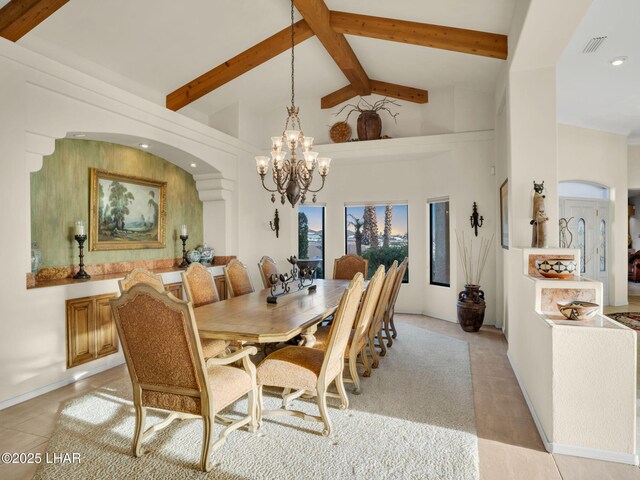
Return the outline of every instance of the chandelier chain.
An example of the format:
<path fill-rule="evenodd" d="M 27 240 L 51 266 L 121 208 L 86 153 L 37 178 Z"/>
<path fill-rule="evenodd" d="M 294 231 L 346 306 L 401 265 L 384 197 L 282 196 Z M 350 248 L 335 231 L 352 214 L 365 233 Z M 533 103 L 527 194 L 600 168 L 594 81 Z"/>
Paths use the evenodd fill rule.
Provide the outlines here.
<path fill-rule="evenodd" d="M 294 29 L 294 7 L 293 0 L 291 0 L 291 105 L 293 109 L 295 106 L 295 93 L 294 84 L 295 80 L 294 71 L 294 63 L 295 57 L 294 53 L 295 43 L 294 34 L 295 36 Z"/>

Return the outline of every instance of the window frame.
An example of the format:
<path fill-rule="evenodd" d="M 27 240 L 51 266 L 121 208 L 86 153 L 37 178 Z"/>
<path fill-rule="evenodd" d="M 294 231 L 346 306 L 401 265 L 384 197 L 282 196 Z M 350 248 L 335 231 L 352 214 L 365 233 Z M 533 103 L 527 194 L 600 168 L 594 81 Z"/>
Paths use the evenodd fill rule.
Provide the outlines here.
<path fill-rule="evenodd" d="M 343 212 L 344 246 L 343 250 L 345 255 L 348 254 L 348 235 L 347 231 L 348 223 L 348 208 L 354 208 L 371 206 L 378 207 L 385 207 L 390 204 L 393 207 L 400 206 L 406 206 L 406 214 L 407 226 L 406 230 L 407 240 L 407 258 L 409 258 L 409 253 L 410 249 L 409 244 L 409 240 L 410 236 L 409 231 L 409 201 L 395 200 L 397 201 L 381 202 L 353 202 L 345 203 Z M 409 268 L 406 269 L 405 276 L 402 281 L 402 284 L 408 285 L 410 282 Z M 399 265 L 402 260 L 399 260 L 398 263 Z"/>
<path fill-rule="evenodd" d="M 429 262 L 429 285 L 446 288 L 451 288 L 451 239 L 451 222 L 450 213 L 451 205 L 449 197 L 443 197 L 445 198 L 430 200 L 427 202 L 428 206 L 429 224 L 428 254 Z M 432 249 L 432 247 L 434 240 L 434 227 L 435 215 L 433 215 L 433 207 L 440 203 L 447 203 L 447 222 L 448 230 L 447 239 L 448 269 L 449 283 L 434 281 L 433 276 L 434 268 L 433 270 L 434 260 Z"/>
<path fill-rule="evenodd" d="M 321 216 L 322 220 L 322 247 L 321 251 L 322 259 L 321 266 L 323 275 L 322 279 L 326 279 L 326 260 L 325 256 L 326 246 L 326 205 L 322 204 L 318 204 L 310 205 L 303 204 L 299 205 L 298 212 L 300 214 L 300 208 L 322 208 L 322 214 Z M 303 260 L 314 260 L 312 259 L 300 259 Z M 298 246 L 298 254 L 299 252 L 299 244 Z"/>

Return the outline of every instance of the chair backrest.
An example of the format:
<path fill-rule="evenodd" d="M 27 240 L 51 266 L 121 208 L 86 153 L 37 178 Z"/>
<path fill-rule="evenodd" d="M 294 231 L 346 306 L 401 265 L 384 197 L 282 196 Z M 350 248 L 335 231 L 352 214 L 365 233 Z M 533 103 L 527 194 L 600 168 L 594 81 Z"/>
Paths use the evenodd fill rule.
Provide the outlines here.
<path fill-rule="evenodd" d="M 232 259 L 223 269 L 229 297 L 235 297 L 251 293 L 255 291 L 249 275 L 247 267 L 243 263 L 236 259 Z"/>
<path fill-rule="evenodd" d="M 364 278 L 367 278 L 368 268 L 368 260 L 365 259 L 355 254 L 351 253 L 334 260 L 333 279 L 351 280 L 358 272 L 362 273 Z"/>
<path fill-rule="evenodd" d="M 371 279 L 368 285 L 362 301 L 360 305 L 355 323 L 355 328 L 354 337 L 352 341 L 350 355 L 355 355 L 360 351 L 362 347 L 366 345 L 369 328 L 382 290 L 385 278 L 385 269 L 384 265 L 380 265 Z"/>
<path fill-rule="evenodd" d="M 197 414 L 207 413 L 212 406 L 210 402 L 209 386 L 200 343 L 197 332 L 192 307 L 186 302 L 177 299 L 166 292 L 160 292 L 149 284 L 138 284 L 123 293 L 120 297 L 110 300 L 112 311 L 133 385 L 134 402 L 144 406 Z"/>
<path fill-rule="evenodd" d="M 360 301 L 362 297 L 364 284 L 363 274 L 358 272 L 352 280 L 342 296 L 331 326 L 327 347 L 319 379 L 319 382 L 324 382 L 325 386 L 334 379 L 338 374 L 342 374 L 344 363 L 344 353 L 350 336 L 350 332 L 354 324 L 356 317 Z"/>
<path fill-rule="evenodd" d="M 271 288 L 272 284 L 270 278 L 272 274 L 278 274 L 277 264 L 271 257 L 267 256 L 263 256 L 259 262 L 258 265 L 261 276 L 263 282 L 264 288 Z"/>
<path fill-rule="evenodd" d="M 206 267 L 199 263 L 191 263 L 185 272 L 181 273 L 183 284 L 186 294 L 187 301 L 191 302 L 194 308 L 216 302 L 220 301 L 220 296 L 211 273 Z"/>
<path fill-rule="evenodd" d="M 387 272 L 383 286 L 369 329 L 375 333 L 379 331 L 381 327 L 388 308 L 389 302 L 393 289 L 398 270 L 398 262 L 394 261 L 387 271 Z"/>
<path fill-rule="evenodd" d="M 393 311 L 405 274 L 408 267 L 408 258 L 406 256 L 398 268 L 398 272 L 397 272 L 392 293 L 389 300 L 388 311 Z"/>
<path fill-rule="evenodd" d="M 142 283 L 150 285 L 155 288 L 159 292 L 164 292 L 165 290 L 163 281 L 161 276 L 142 268 L 135 268 L 130 271 L 126 277 L 118 281 L 120 293 L 122 293 L 128 290 L 135 285 Z"/>

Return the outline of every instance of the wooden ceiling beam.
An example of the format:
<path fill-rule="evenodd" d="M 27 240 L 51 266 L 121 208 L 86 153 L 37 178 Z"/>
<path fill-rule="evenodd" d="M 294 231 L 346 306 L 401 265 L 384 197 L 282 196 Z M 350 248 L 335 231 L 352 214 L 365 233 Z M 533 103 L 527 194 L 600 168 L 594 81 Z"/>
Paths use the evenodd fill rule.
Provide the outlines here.
<path fill-rule="evenodd" d="M 21 38 L 32 30 L 43 21 L 68 2 L 68 0 L 13 0 L 0 9 L 0 36 L 9 40 L 15 42 Z"/>
<path fill-rule="evenodd" d="M 380 95 L 421 104 L 428 103 L 428 91 L 420 89 L 393 84 L 370 79 L 371 89 L 371 93 L 375 93 Z M 332 108 L 358 95 L 351 85 L 348 85 L 321 98 L 321 108 L 324 109 Z"/>
<path fill-rule="evenodd" d="M 350 83 L 352 88 L 360 95 L 368 95 L 371 91 L 370 80 L 344 35 L 335 31 L 331 25 L 331 14 L 323 0 L 293 0 L 295 7 L 307 22 L 312 30 L 336 63 Z"/>
<path fill-rule="evenodd" d="M 219 87 L 291 48 L 291 28 L 287 27 L 277 33 L 209 71 L 166 96 L 166 108 L 176 111 L 207 94 Z M 294 37 L 296 45 L 313 36 L 313 32 L 305 20 L 300 20 L 294 24 L 295 33 Z"/>
<path fill-rule="evenodd" d="M 506 60 L 508 52 L 507 36 L 493 33 L 393 19 L 335 11 L 330 11 L 330 27 L 337 33 L 361 36 L 417 45 L 482 56 Z"/>

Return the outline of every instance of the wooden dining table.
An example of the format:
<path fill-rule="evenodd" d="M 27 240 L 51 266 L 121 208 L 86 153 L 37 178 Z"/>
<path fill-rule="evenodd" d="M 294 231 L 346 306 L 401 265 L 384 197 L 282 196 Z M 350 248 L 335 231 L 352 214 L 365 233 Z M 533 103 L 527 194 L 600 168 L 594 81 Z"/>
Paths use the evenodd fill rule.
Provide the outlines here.
<path fill-rule="evenodd" d="M 319 323 L 334 313 L 349 282 L 345 280 L 319 280 L 314 281 L 315 291 L 305 289 L 278 297 L 276 304 L 267 303 L 267 298 L 270 294 L 270 290 L 266 289 L 195 308 L 195 318 L 200 336 L 204 338 L 243 341 L 263 344 L 285 342 L 301 334 L 306 346 L 312 347 L 316 341 L 314 334 Z"/>

